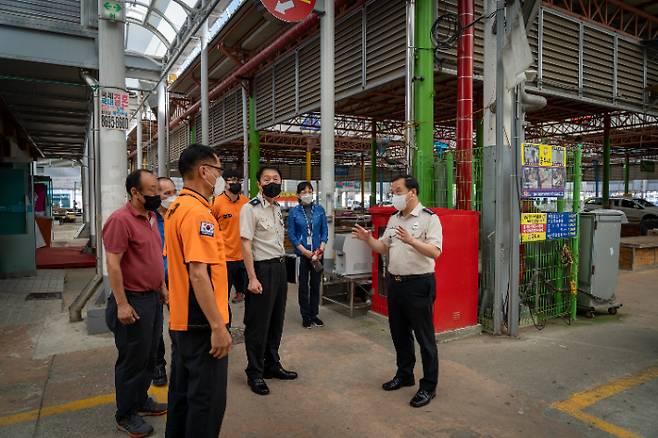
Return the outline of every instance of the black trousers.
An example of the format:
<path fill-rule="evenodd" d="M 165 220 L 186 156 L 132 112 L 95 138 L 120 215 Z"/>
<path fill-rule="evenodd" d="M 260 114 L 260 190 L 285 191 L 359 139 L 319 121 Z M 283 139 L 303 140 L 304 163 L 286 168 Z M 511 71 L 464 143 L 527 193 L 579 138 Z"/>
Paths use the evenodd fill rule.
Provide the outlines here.
<path fill-rule="evenodd" d="M 156 366 L 166 366 L 167 363 L 165 357 L 166 353 L 165 352 L 165 345 L 162 332 L 161 331 L 159 338 L 158 346 L 156 350 L 156 354 L 155 361 Z M 163 306 L 162 303 L 159 307 L 160 318 L 163 319 Z"/>
<path fill-rule="evenodd" d="M 397 281 L 389 273 L 388 305 L 390 330 L 396 352 L 397 364 L 397 371 L 396 376 L 405 380 L 413 379 L 414 367 L 416 363 L 413 333 L 420 346 L 424 377 L 420 381 L 420 389 L 434 391 L 437 385 L 439 369 L 437 345 L 435 339 L 433 320 L 433 307 L 435 296 L 435 279 L 432 274 L 422 278 L 404 279 Z"/>
<path fill-rule="evenodd" d="M 113 294 L 108 301 L 106 311 L 106 323 L 114 335 L 118 356 L 115 366 L 115 384 L 117 409 L 116 416 L 117 420 L 136 414 L 137 410 L 145 403 L 148 396 L 147 391 L 150 386 L 155 365 L 155 352 L 162 333 L 162 314 L 159 293 L 154 291 L 137 293 L 126 291 L 126 295 L 129 303 L 140 317 L 134 324 L 124 325 L 117 318 L 117 304 Z"/>
<path fill-rule="evenodd" d="M 228 302 L 230 303 L 231 290 L 234 285 L 237 293 L 243 293 L 247 292 L 247 275 L 245 266 L 243 261 L 226 261 L 227 268 L 228 286 Z M 229 319 L 228 326 L 231 327 L 232 323 L 232 311 L 229 304 Z"/>
<path fill-rule="evenodd" d="M 316 272 L 312 265 L 311 259 L 301 255 L 300 259 L 298 293 L 298 298 L 302 319 L 306 321 L 318 316 L 319 311 L 320 293 L 320 287 L 322 272 Z"/>
<path fill-rule="evenodd" d="M 228 358 L 216 359 L 209 354 L 211 347 L 209 330 L 195 330 L 191 331 L 170 331 L 172 342 L 172 367 L 168 395 L 168 411 L 165 437 L 170 438 L 217 438 L 220 432 L 226 405 Z"/>
<path fill-rule="evenodd" d="M 280 363 L 280 357 L 278 352 L 283 331 L 287 293 L 286 268 L 282 257 L 281 262 L 254 262 L 256 275 L 262 286 L 263 290 L 262 294 L 255 294 L 248 292 L 245 297 L 245 311 L 244 318 L 245 330 L 244 334 L 248 365 L 245 371 L 249 379 L 261 378 L 265 369 L 272 368 Z"/>
<path fill-rule="evenodd" d="M 229 298 L 230 296 L 230 291 L 234 285 L 237 293 L 246 293 L 248 284 L 247 277 L 246 269 L 243 260 L 237 261 L 227 261 L 228 286 Z"/>

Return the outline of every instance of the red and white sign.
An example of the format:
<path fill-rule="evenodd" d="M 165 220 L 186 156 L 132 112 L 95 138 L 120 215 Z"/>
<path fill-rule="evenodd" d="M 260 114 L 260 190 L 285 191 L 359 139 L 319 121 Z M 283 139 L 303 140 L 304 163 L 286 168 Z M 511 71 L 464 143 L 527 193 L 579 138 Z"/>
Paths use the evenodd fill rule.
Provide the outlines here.
<path fill-rule="evenodd" d="M 273 16 L 283 21 L 290 22 L 298 22 L 303 20 L 312 12 L 316 0 L 261 0 L 261 2 Z"/>

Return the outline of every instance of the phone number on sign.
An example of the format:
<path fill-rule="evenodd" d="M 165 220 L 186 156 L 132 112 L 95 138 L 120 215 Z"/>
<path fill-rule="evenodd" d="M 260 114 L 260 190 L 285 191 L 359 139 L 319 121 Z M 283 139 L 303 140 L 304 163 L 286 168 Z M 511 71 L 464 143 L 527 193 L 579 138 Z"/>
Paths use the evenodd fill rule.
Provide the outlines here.
<path fill-rule="evenodd" d="M 106 115 L 102 115 L 101 118 L 101 128 L 112 129 L 127 130 L 129 122 L 127 117 L 122 117 Z"/>

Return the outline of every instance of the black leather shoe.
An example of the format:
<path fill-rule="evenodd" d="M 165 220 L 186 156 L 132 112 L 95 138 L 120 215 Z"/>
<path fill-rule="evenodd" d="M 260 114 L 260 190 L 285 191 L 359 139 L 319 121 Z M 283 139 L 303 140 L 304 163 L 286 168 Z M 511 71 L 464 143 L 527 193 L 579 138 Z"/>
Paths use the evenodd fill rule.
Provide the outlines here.
<path fill-rule="evenodd" d="M 259 395 L 267 395 L 271 392 L 270 391 L 267 385 L 263 379 L 261 378 L 256 378 L 252 379 L 248 379 L 248 383 L 252 391 L 253 392 Z"/>
<path fill-rule="evenodd" d="M 404 380 L 398 377 L 394 377 L 393 379 L 383 384 L 382 387 L 385 391 L 390 391 L 397 390 L 403 387 L 407 387 L 416 385 L 414 379 L 408 380 Z"/>
<path fill-rule="evenodd" d="M 410 402 L 410 406 L 417 408 L 422 407 L 430 403 L 430 401 L 437 395 L 433 390 L 432 392 L 421 389 L 420 388 Z"/>
<path fill-rule="evenodd" d="M 264 379 L 269 379 L 274 378 L 282 380 L 292 380 L 297 379 L 298 375 L 296 372 L 292 371 L 285 370 L 282 366 L 278 365 L 280 366 L 266 370 L 263 375 Z"/>

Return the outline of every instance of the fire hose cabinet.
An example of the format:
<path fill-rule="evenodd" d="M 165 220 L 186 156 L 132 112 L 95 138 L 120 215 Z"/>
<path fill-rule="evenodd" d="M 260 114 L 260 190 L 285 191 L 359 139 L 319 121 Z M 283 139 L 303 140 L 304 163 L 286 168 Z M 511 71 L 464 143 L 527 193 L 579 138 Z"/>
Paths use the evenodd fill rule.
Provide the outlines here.
<path fill-rule="evenodd" d="M 435 272 L 436 286 L 436 298 L 434 304 L 434 321 L 435 333 L 441 333 L 477 325 L 478 287 L 478 260 L 479 212 L 438 208 L 430 209 L 438 215 L 442 225 L 443 237 L 442 254 L 436 262 Z M 371 311 L 388 317 L 387 296 L 388 273 L 386 257 L 373 252 L 372 274 L 373 294 Z M 384 233 L 389 219 L 396 210 L 391 207 L 373 207 L 369 210 L 372 216 L 373 235 L 376 239 Z"/>

